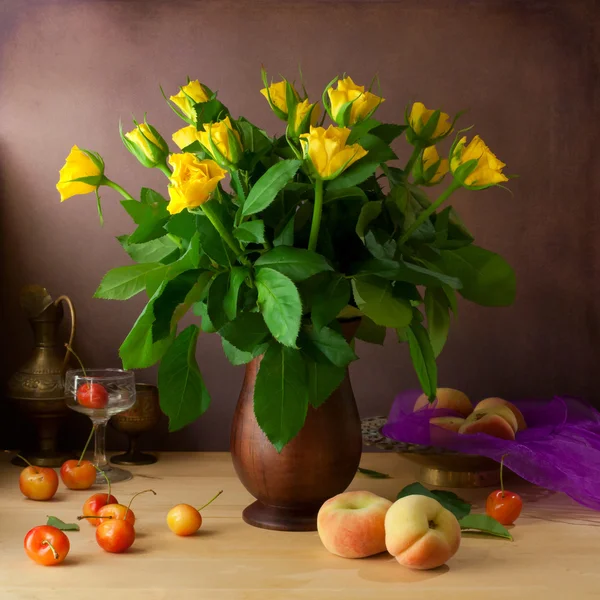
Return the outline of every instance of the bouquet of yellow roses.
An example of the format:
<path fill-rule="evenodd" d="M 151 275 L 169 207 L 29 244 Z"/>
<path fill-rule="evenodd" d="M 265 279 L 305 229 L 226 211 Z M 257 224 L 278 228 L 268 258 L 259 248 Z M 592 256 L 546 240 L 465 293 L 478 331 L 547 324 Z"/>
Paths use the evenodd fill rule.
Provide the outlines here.
<path fill-rule="evenodd" d="M 500 256 L 478 246 L 451 206 L 441 207 L 456 189 L 480 190 L 507 181 L 502 164 L 477 135 L 469 141 L 459 132 L 446 158 L 441 157 L 437 145 L 453 133 L 456 119 L 417 102 L 407 109 L 402 124 L 381 123 L 374 116 L 383 99 L 346 77 L 329 82 L 322 95 L 324 111 L 286 80 L 270 84 L 263 69 L 264 95 L 272 111 L 287 124 L 283 135 L 272 137 L 243 117 L 235 118 L 206 85 L 191 80 L 169 99 L 169 106 L 187 124 L 171 136 L 181 152 L 172 152 L 162 135 L 145 121 L 121 136 L 124 144 L 144 167 L 160 169 L 167 178 L 168 200 L 158 191 L 143 187 L 136 198 L 106 176 L 104 160 L 97 153 L 73 147 L 60 174 L 58 188 L 62 201 L 76 194 L 96 193 L 101 220 L 100 186 L 109 186 L 123 195 L 122 205 L 137 226 L 132 233 L 117 239 L 136 264 L 115 268 L 106 274 L 94 296 L 122 301 L 144 291 L 150 299 L 119 349 L 124 368 L 146 368 L 160 361 L 158 380 L 162 410 L 169 416 L 171 431 L 189 424 L 207 409 L 210 399 L 194 354 L 199 331 L 219 334 L 226 357 L 236 366 L 262 356 L 254 393 L 255 418 L 278 451 L 302 429 L 309 405 L 318 408 L 343 381 L 348 364 L 357 358 L 352 345 L 341 335 L 340 320 L 361 317 L 357 338 L 381 345 L 388 328 L 394 329 L 400 342 L 406 342 L 422 388 L 433 399 L 437 384 L 436 358 L 445 344 L 457 295 L 485 306 L 509 305 L 515 298 L 514 271 Z M 397 158 L 390 145 L 403 134 L 413 149 L 405 168 L 391 165 Z M 200 322 L 178 332 L 178 321 L 192 308 Z M 425 190 L 446 183 L 446 188 L 431 201 Z M 333 124 L 323 128 L 327 116 Z"/>

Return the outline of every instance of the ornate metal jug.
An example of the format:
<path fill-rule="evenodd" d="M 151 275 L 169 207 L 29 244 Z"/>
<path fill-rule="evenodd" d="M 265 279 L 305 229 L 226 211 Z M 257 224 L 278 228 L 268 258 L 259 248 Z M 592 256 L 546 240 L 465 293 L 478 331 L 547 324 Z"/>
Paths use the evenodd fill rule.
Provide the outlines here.
<path fill-rule="evenodd" d="M 15 403 L 23 414 L 35 422 L 37 430 L 38 448 L 30 452 L 25 451 L 24 456 L 33 464 L 40 466 L 59 467 L 70 455 L 57 450 L 57 437 L 60 423 L 68 411 L 64 397 L 64 374 L 71 354 L 66 350 L 63 342 L 59 341 L 59 327 L 64 316 L 63 301 L 69 307 L 71 318 L 71 328 L 68 346 L 72 346 L 76 327 L 75 311 L 71 300 L 66 296 L 61 296 L 54 301 L 42 286 L 28 286 L 21 291 L 20 301 L 32 328 L 34 337 L 34 348 L 30 357 L 10 379 L 8 383 L 8 398 Z"/>

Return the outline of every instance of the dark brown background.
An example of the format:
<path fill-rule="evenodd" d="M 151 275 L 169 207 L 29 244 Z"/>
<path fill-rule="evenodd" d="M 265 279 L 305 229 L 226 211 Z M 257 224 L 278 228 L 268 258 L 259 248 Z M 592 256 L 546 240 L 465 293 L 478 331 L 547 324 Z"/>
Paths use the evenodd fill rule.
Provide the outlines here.
<path fill-rule="evenodd" d="M 117 121 L 144 114 L 167 137 L 182 125 L 163 102 L 158 85 L 173 94 L 189 74 L 217 90 L 234 115 L 242 114 L 274 132 L 281 127 L 258 92 L 260 65 L 293 79 L 300 62 L 312 99 L 335 74 L 348 71 L 357 82 L 368 82 L 378 72 L 386 101 L 378 113 L 382 119 L 401 120 L 405 104 L 417 99 L 451 113 L 468 107 L 463 123 L 472 125 L 520 178 L 511 182 L 512 196 L 500 190 L 457 194 L 456 204 L 481 244 L 504 255 L 516 267 L 519 297 L 511 309 L 486 309 L 463 303 L 440 363 L 440 384 L 461 388 L 475 398 L 494 394 L 512 398 L 568 393 L 599 399 L 595 381 L 598 358 L 600 302 L 598 225 L 600 215 L 597 141 L 600 133 L 599 14 L 595 2 L 484 1 L 466 0 L 385 2 L 101 1 L 1 0 L 0 5 L 0 193 L 2 256 L 2 380 L 18 367 L 30 348 L 30 332 L 18 305 L 18 290 L 26 283 L 41 283 L 54 295 L 69 294 L 77 305 L 79 322 L 77 346 L 89 365 L 119 365 L 117 349 L 142 307 L 143 297 L 124 303 L 91 299 L 103 272 L 129 261 L 113 237 L 132 229 L 114 191 L 104 189 L 105 227 L 98 226 L 93 195 L 76 197 L 61 205 L 54 185 L 71 144 L 98 151 L 107 161 L 107 174 L 134 193 L 143 185 L 165 189 L 163 175 L 140 167 L 119 142 Z M 198 359 L 213 397 L 212 407 L 198 423 L 166 439 L 159 433 L 154 444 L 177 448 L 224 449 L 243 370 L 229 366 L 215 336 L 203 336 L 198 346 Z M 406 349 L 389 338 L 384 348 L 358 344 L 360 359 L 350 371 L 362 415 L 386 413 L 396 392 L 415 384 Z M 8 443 L 14 443 L 14 427 L 0 416 Z M 139 376 L 153 382 L 154 369 Z"/>

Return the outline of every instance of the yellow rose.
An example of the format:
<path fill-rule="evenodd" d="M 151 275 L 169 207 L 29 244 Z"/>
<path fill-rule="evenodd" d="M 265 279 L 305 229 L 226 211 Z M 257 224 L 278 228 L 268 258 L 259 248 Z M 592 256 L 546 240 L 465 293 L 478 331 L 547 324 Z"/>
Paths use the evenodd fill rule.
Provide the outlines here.
<path fill-rule="evenodd" d="M 435 185 L 439 183 L 449 171 L 449 161 L 446 159 L 441 159 L 435 146 L 428 146 L 423 152 L 420 160 L 415 165 L 415 183 L 422 183 L 425 185 Z"/>
<path fill-rule="evenodd" d="M 210 99 L 202 85 L 198 80 L 194 80 L 183 86 L 179 92 L 174 96 L 171 96 L 170 99 L 181 111 L 188 119 L 195 120 L 196 116 L 194 108 L 194 104 L 208 102 Z"/>
<path fill-rule="evenodd" d="M 73 196 L 87 194 L 96 191 L 103 182 L 104 178 L 104 162 L 98 154 L 85 150 L 81 150 L 75 144 L 72 148 L 66 160 L 65 164 L 60 171 L 59 181 L 56 186 L 60 194 L 61 202 Z"/>
<path fill-rule="evenodd" d="M 197 133 L 200 142 L 220 166 L 230 168 L 236 164 L 240 159 L 243 152 L 240 135 L 234 128 L 228 116 L 226 118 L 216 123 L 208 123 L 204 124 L 204 130 Z"/>
<path fill-rule="evenodd" d="M 290 111 L 290 107 L 288 107 L 287 98 L 288 88 L 297 101 L 299 100 L 299 96 L 293 85 L 285 80 L 272 84 L 268 87 L 261 89 L 260 92 L 267 100 L 272 109 L 279 118 L 286 120 Z"/>
<path fill-rule="evenodd" d="M 125 134 L 123 140 L 128 150 L 139 160 L 142 165 L 150 168 L 164 163 L 169 152 L 167 144 L 154 127 L 146 123 L 142 123 L 137 125 L 135 129 Z"/>
<path fill-rule="evenodd" d="M 349 145 L 345 144 L 351 132 L 348 128 L 330 126 L 327 130 L 322 127 L 311 127 L 310 132 L 299 136 L 304 153 L 304 157 L 309 159 L 316 175 L 321 179 L 326 180 L 335 178 L 355 162 L 366 155 L 367 151 L 357 143 Z"/>
<path fill-rule="evenodd" d="M 199 141 L 198 132 L 195 126 L 190 125 L 180 129 L 171 136 L 176 145 L 182 150 L 193 143 L 195 141 Z"/>
<path fill-rule="evenodd" d="M 337 82 L 337 89 L 329 88 L 327 90 L 331 105 L 330 114 L 333 120 L 340 126 L 351 126 L 370 117 L 375 110 L 385 99 L 365 90 L 364 86 L 357 86 L 349 76 Z"/>
<path fill-rule="evenodd" d="M 449 115 L 439 111 L 426 109 L 423 103 L 419 102 L 415 102 L 412 107 L 408 120 L 410 128 L 409 133 L 414 135 L 409 135 L 409 141 L 413 144 L 415 139 L 422 143 L 424 142 L 430 145 L 449 134 L 452 129 L 452 124 L 449 120 Z"/>
<path fill-rule="evenodd" d="M 169 158 L 169 162 L 173 168 L 168 188 L 170 201 L 167 207 L 170 214 L 176 214 L 187 208 L 195 208 L 206 202 L 221 180 L 226 176 L 226 172 L 211 159 L 200 160 L 190 153 L 182 153 L 180 154 L 172 154 Z"/>
<path fill-rule="evenodd" d="M 305 100 L 297 104 L 293 116 L 293 123 L 290 123 L 290 134 L 294 137 L 296 137 L 303 133 L 306 133 L 310 127 L 316 125 L 320 115 L 320 106 L 316 103 L 311 104 L 306 98 Z"/>
<path fill-rule="evenodd" d="M 501 171 L 506 165 L 496 157 L 480 137 L 476 135 L 467 146 L 467 136 L 460 139 L 451 150 L 450 168 L 454 177 L 464 186 L 471 189 L 482 189 L 509 180 Z"/>

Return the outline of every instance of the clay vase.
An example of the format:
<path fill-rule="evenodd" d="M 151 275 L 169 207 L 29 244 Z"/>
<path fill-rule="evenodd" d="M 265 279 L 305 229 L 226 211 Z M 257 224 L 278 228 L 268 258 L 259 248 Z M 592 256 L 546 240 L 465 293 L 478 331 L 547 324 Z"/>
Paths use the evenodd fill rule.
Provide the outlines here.
<path fill-rule="evenodd" d="M 261 356 L 246 365 L 245 377 L 233 420 L 230 448 L 235 469 L 240 480 L 256 501 L 242 512 L 245 523 L 261 528 L 286 531 L 316 531 L 316 516 L 321 505 L 329 498 L 345 490 L 357 472 L 362 450 L 361 424 L 348 373 L 339 388 L 317 409 L 309 407 L 305 424 L 297 436 L 278 453 L 259 427 L 254 414 L 253 393 Z M 359 320 L 341 324 L 347 340 L 353 336 L 359 324 Z"/>

